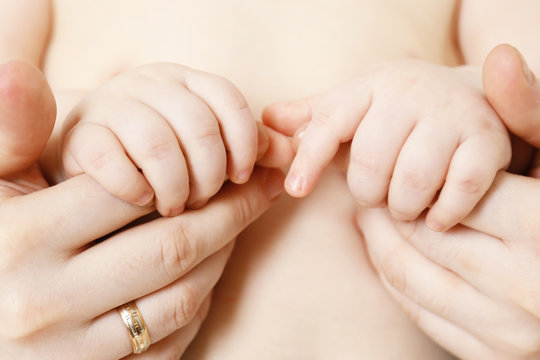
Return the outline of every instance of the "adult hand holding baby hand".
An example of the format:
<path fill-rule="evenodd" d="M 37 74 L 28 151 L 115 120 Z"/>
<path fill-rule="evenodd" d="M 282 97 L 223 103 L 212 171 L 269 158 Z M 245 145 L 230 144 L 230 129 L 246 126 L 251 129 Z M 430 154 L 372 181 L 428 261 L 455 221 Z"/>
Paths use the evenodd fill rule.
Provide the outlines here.
<path fill-rule="evenodd" d="M 235 236 L 266 209 L 282 190 L 283 175 L 278 170 L 256 169 L 248 182 L 242 185 L 229 184 L 202 209 L 188 212 L 173 218 L 160 218 L 115 234 L 98 243 L 93 242 L 152 211 L 152 207 L 135 206 L 112 196 L 87 175 L 77 176 L 48 189 L 36 165 L 28 161 L 37 159 L 54 121 L 54 100 L 44 79 L 37 69 L 12 64 L 10 68 L 0 68 L 0 93 L 4 96 L 0 100 L 0 125 L 3 129 L 0 148 L 8 153 L 21 149 L 32 149 L 29 156 L 21 157 L 7 172 L 19 171 L 1 179 L 0 188 L 0 309 L 0 345 L 3 359 L 116 359 L 131 355 L 132 349 L 129 333 L 115 308 L 135 300 L 146 323 L 152 347 L 137 358 L 178 358 L 195 335 L 209 307 L 211 290 L 221 274 L 232 248 Z M 35 135 L 38 146 L 27 144 L 25 134 L 19 126 L 29 125 L 39 130 Z M 24 121 L 10 121 L 14 113 Z M 38 103 L 27 99 L 41 99 Z"/>
<path fill-rule="evenodd" d="M 174 216 L 182 212 L 186 204 L 191 207 L 200 207 L 220 189 L 226 177 L 240 185 L 248 181 L 258 156 L 265 152 L 264 132 L 256 123 L 242 94 L 232 83 L 222 77 L 170 63 L 156 63 L 142 66 L 125 72 L 111 79 L 101 87 L 91 92 L 75 107 L 64 124 L 62 149 L 65 172 L 70 176 L 85 173 L 89 174 L 114 195 L 133 204 L 143 205 L 155 198 L 156 207 L 163 216 Z"/>
<path fill-rule="evenodd" d="M 422 218 L 409 223 L 396 221 L 383 209 L 365 210 L 358 217 L 372 262 L 389 292 L 413 320 L 436 341 L 459 357 L 465 359 L 537 359 L 540 355 L 540 251 L 539 228 L 540 180 L 502 172 L 498 175 L 493 185 L 477 208 L 463 222 L 466 226 L 459 225 L 443 233 L 430 232 Z M 486 95 L 493 106 L 511 130 L 538 148 L 540 143 L 540 93 L 533 75 L 523 70 L 525 64 L 517 50 L 507 45 L 501 45 L 491 52 L 484 63 L 484 84 Z M 531 174 L 538 174 L 539 166 L 535 164 Z"/>

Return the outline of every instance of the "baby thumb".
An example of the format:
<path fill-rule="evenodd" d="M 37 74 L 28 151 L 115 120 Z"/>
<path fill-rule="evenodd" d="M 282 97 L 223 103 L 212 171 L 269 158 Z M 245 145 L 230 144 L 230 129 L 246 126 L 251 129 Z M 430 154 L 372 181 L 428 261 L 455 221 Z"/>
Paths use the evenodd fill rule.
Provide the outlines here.
<path fill-rule="evenodd" d="M 0 175 L 8 175 L 28 168 L 37 161 L 46 145 L 54 126 L 56 115 L 56 104 L 51 90 L 43 74 L 35 66 L 19 61 L 12 61 L 0 66 Z"/>
<path fill-rule="evenodd" d="M 511 132 L 536 147 L 540 149 L 540 92 L 536 84 L 537 80 L 525 61 L 517 49 L 507 44 L 496 46 L 488 55 L 483 65 L 483 83 L 486 97 Z"/>

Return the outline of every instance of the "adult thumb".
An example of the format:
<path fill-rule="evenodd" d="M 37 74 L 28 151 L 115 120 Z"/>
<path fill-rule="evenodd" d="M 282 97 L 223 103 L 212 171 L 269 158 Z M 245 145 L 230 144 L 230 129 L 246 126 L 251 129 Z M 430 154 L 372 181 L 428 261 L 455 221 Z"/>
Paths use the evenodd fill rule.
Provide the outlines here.
<path fill-rule="evenodd" d="M 488 54 L 483 67 L 483 83 L 486 97 L 511 132 L 537 148 L 540 148 L 540 92 L 537 85 L 537 80 L 529 68 L 525 60 L 517 49 L 507 44 L 503 44 L 496 47 Z"/>
<path fill-rule="evenodd" d="M 51 90 L 43 74 L 34 66 L 24 62 L 12 61 L 0 66 L 0 176 L 12 174 L 27 169 L 36 162 L 45 147 L 53 129 L 56 116 L 56 104 Z"/>

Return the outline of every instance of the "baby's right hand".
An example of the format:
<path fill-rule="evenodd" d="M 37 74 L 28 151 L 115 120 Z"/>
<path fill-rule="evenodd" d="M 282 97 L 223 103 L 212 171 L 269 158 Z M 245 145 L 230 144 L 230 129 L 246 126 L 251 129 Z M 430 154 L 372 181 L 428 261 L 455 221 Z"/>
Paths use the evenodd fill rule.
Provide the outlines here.
<path fill-rule="evenodd" d="M 244 183 L 250 178 L 258 153 L 257 145 L 258 139 L 257 125 L 251 114 L 245 99 L 236 87 L 223 78 L 175 64 L 162 63 L 143 66 L 117 76 L 85 98 L 69 115 L 63 130 L 62 155 L 64 170 L 69 177 L 85 172 L 99 182 L 112 194 L 131 203 L 144 205 L 156 198 L 156 208 L 163 216 L 173 216 L 182 212 L 185 206 L 200 207 L 221 188 L 226 175 L 235 183 Z"/>

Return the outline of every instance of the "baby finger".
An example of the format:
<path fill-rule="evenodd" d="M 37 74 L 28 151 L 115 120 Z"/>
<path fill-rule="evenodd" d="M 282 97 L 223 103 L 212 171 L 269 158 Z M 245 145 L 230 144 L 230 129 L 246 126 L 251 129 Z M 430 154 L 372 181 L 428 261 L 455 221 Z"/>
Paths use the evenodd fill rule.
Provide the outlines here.
<path fill-rule="evenodd" d="M 69 132 L 66 137 L 64 157 L 63 159 L 65 170 L 71 177 L 83 172 L 87 173 L 103 186 L 107 191 L 123 200 L 140 206 L 145 205 L 153 199 L 154 193 L 146 180 L 129 158 L 116 136 L 108 129 L 100 125 L 92 123 L 80 123 Z"/>

